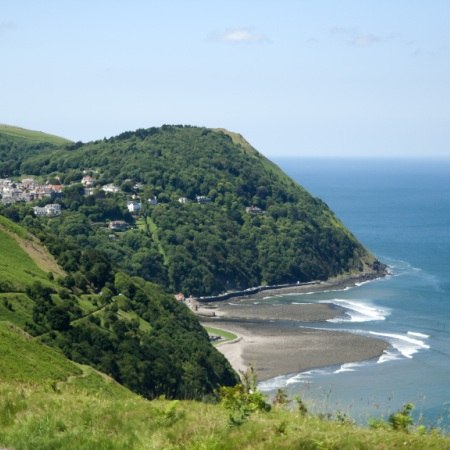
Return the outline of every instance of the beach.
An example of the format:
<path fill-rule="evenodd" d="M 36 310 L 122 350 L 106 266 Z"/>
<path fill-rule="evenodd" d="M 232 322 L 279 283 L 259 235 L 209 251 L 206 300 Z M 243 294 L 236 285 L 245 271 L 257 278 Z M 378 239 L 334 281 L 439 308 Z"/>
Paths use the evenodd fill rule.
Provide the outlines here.
<path fill-rule="evenodd" d="M 259 294 L 230 301 L 201 305 L 200 310 L 206 313 L 200 320 L 204 325 L 230 331 L 239 337 L 233 341 L 221 343 L 217 347 L 237 372 L 242 372 L 251 366 L 255 369 L 260 382 L 277 376 L 293 374 L 317 368 L 368 360 L 379 357 L 390 345 L 385 341 L 348 332 L 323 330 L 308 327 L 308 323 L 318 323 L 345 315 L 345 310 L 330 304 L 311 303 L 291 304 L 267 304 L 263 301 L 269 293 L 264 291 L 264 298 Z M 332 288 L 329 283 L 320 290 Z"/>

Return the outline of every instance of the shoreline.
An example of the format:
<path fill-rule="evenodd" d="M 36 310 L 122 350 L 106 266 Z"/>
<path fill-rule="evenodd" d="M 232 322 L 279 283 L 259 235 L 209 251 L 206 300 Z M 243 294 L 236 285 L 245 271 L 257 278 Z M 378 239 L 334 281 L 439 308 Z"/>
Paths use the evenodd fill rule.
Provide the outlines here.
<path fill-rule="evenodd" d="M 220 327 L 237 335 L 237 339 L 220 344 L 216 347 L 228 360 L 237 373 L 245 372 L 251 365 L 255 370 L 259 381 L 263 381 L 280 376 L 295 374 L 314 369 L 349 363 L 366 361 L 380 357 L 389 346 L 384 340 L 341 331 L 318 330 L 311 328 L 280 328 L 277 324 L 246 321 L 222 321 L 218 322 L 209 320 L 204 324 Z"/>
<path fill-rule="evenodd" d="M 200 304 L 218 303 L 232 299 L 240 299 L 245 298 L 258 299 L 266 297 L 271 297 L 280 295 L 310 293 L 331 290 L 338 290 L 357 286 L 358 284 L 383 278 L 389 274 L 385 267 L 383 270 L 377 270 L 367 271 L 360 273 L 353 273 L 336 276 L 323 281 L 313 281 L 301 283 L 288 284 L 268 286 L 258 286 L 239 291 L 233 291 L 227 292 L 214 296 L 205 296 L 193 298 L 194 301 Z"/>
<path fill-rule="evenodd" d="M 315 284 L 301 285 L 283 289 L 267 290 L 248 296 L 233 297 L 233 303 L 224 301 L 208 303 L 199 303 L 197 312 L 202 325 L 223 329 L 238 336 L 236 340 L 223 342 L 216 347 L 228 360 L 237 373 L 245 372 L 251 365 L 255 370 L 259 381 L 263 381 L 280 376 L 295 374 L 314 369 L 349 363 L 366 361 L 380 357 L 389 346 L 387 342 L 378 338 L 364 336 L 344 331 L 321 330 L 308 327 L 308 323 L 321 322 L 340 317 L 345 313 L 345 309 L 328 304 L 318 303 L 292 304 L 276 304 L 256 303 L 252 301 L 282 295 L 345 289 L 361 283 L 384 277 L 386 274 L 373 273 L 360 276 L 339 277 Z"/>

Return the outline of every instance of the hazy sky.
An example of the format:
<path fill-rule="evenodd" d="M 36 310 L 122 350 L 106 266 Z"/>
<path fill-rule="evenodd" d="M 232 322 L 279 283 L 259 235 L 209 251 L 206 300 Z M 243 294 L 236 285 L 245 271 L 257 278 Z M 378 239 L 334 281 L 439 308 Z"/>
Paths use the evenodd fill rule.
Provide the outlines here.
<path fill-rule="evenodd" d="M 125 1 L 103 0 L 0 0 L 0 122 L 48 132 L 82 141 L 112 136 L 126 130 L 172 123 L 227 128 L 241 133 L 259 150 L 268 156 L 450 156 L 450 0 L 129 0 Z"/>

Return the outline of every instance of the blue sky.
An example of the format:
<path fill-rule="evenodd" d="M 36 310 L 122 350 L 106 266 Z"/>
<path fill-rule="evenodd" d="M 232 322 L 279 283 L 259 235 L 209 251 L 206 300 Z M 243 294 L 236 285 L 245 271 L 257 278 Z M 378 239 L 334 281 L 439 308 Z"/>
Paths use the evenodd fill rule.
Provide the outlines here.
<path fill-rule="evenodd" d="M 286 156 L 429 157 L 450 156 L 450 2 L 446 0 L 342 0 L 338 1 L 314 0 L 205 0 L 49 1 L 1 0 L 0 5 L 0 122 L 43 131 L 82 141 L 112 136 L 126 130 L 172 123 L 227 128 L 241 133 L 259 150 L 269 157 Z"/>

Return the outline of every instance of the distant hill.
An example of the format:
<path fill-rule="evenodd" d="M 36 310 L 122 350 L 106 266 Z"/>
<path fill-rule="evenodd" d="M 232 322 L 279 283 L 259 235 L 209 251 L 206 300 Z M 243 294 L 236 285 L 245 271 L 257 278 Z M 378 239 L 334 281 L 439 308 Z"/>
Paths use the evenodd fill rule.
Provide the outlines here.
<path fill-rule="evenodd" d="M 55 148 L 57 146 L 64 145 L 72 142 L 67 139 L 38 131 L 29 130 L 18 127 L 0 124 L 0 177 L 16 176 L 21 174 L 19 168 L 23 159 L 30 155 L 43 150 Z"/>
<path fill-rule="evenodd" d="M 66 236 L 63 231 L 70 214 L 82 214 L 87 220 L 75 246 L 89 236 L 90 245 L 106 254 L 112 264 L 128 273 L 156 282 L 172 290 L 195 295 L 207 295 L 264 284 L 293 283 L 327 278 L 348 273 L 374 272 L 380 267 L 373 256 L 364 249 L 321 200 L 313 197 L 249 144 L 242 136 L 228 131 L 184 126 L 166 126 L 159 128 L 142 129 L 86 144 L 78 143 L 44 149 L 25 156 L 15 170 L 22 173 L 48 177 L 57 176 L 66 184 L 79 182 L 87 171 L 94 175 L 96 191 L 88 198 L 74 188 L 67 188 L 61 202 L 66 212 L 60 226 L 52 229 L 46 242 L 51 250 L 58 246 L 50 240 L 74 240 L 74 235 Z M 114 242 L 108 242 L 89 224 L 123 219 L 131 225 L 137 225 L 142 231 L 131 230 Z M 126 202 L 134 196 L 143 205 L 139 218 L 135 219 L 127 212 Z M 98 188 L 112 182 L 120 189 L 118 194 L 106 194 Z M 60 260 L 70 258 L 52 250 Z M 157 204 L 149 204 L 148 199 L 157 199 Z"/>
<path fill-rule="evenodd" d="M 0 124 L 0 137 L 4 137 L 7 136 L 13 139 L 19 139 L 30 142 L 39 143 L 47 143 L 57 145 L 61 145 L 66 144 L 71 142 L 70 140 L 57 136 L 46 133 L 39 131 L 35 131 L 13 126 L 2 124 Z"/>

